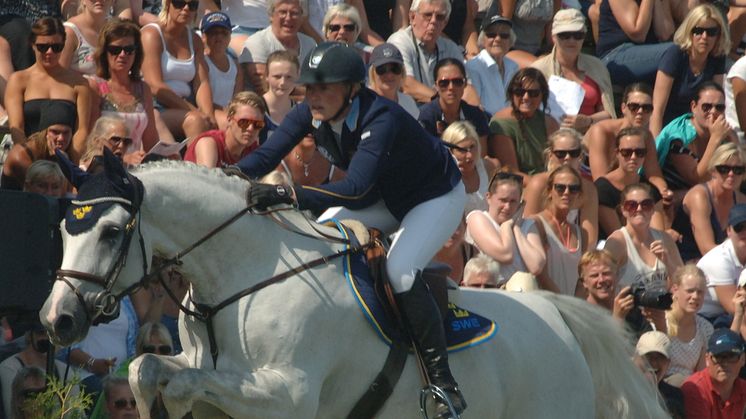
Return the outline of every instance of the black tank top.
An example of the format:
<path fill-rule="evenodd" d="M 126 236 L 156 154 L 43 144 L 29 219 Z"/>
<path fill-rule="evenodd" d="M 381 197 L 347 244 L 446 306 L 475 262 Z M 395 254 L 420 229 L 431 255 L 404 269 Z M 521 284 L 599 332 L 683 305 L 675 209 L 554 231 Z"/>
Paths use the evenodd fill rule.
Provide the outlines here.
<path fill-rule="evenodd" d="M 596 52 L 598 57 L 602 57 L 621 44 L 629 42 L 633 42 L 622 29 L 614 16 L 610 6 L 609 0 L 603 0 L 599 10 L 600 15 L 599 20 L 599 39 L 597 45 Z M 657 42 L 651 22 L 650 30 L 649 28 L 644 44 L 652 44 Z M 635 0 L 639 7 L 641 0 Z"/>

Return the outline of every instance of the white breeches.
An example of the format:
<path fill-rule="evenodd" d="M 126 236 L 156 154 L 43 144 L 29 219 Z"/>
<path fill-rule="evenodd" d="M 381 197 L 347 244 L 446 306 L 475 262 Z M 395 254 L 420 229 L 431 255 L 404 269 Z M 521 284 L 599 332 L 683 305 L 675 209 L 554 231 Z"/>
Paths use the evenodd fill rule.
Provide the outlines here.
<path fill-rule="evenodd" d="M 352 219 L 358 220 L 367 226 L 377 228 L 387 235 L 394 234 L 394 238 L 387 256 L 387 269 L 394 292 L 401 293 L 408 291 L 411 287 L 417 272 L 423 270 L 457 228 L 463 214 L 466 196 L 463 184 L 459 183 L 448 193 L 421 203 L 410 210 L 405 216 L 401 223 L 389 212 L 382 200 L 366 208 L 359 210 L 353 210 L 342 207 L 331 207 L 320 216 L 319 220 L 334 218 L 339 220 Z"/>

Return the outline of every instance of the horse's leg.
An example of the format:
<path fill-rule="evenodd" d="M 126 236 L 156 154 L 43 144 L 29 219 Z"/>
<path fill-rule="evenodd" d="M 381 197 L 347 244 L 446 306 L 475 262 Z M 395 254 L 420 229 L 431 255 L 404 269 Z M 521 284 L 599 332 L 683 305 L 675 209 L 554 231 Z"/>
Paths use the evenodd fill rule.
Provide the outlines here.
<path fill-rule="evenodd" d="M 176 373 L 162 392 L 163 400 L 171 418 L 181 418 L 192 409 L 193 404 L 198 401 L 210 404 L 218 408 L 231 417 L 240 418 L 314 418 L 318 404 L 318 395 L 309 393 L 321 387 L 312 385 L 304 372 L 284 367 L 280 369 L 261 368 L 251 372 L 205 370 L 189 368 Z"/>
<path fill-rule="evenodd" d="M 150 409 L 160 388 L 167 383 L 171 376 L 177 372 L 189 367 L 187 357 L 183 353 L 173 357 L 157 356 L 150 354 L 145 354 L 133 360 L 129 366 L 129 380 L 131 388 L 136 400 L 141 419 L 150 419 Z"/>

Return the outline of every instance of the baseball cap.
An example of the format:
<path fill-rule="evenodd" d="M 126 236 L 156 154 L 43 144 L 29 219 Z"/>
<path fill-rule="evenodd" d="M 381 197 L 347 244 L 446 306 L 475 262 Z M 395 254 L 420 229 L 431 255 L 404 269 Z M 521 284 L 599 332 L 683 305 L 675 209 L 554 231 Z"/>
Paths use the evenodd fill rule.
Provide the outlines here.
<path fill-rule="evenodd" d="M 370 62 L 370 66 L 375 67 L 373 68 L 389 63 L 395 63 L 403 65 L 403 58 L 401 53 L 397 47 L 389 43 L 384 43 L 375 47 L 371 53 Z"/>
<path fill-rule="evenodd" d="M 512 28 L 513 25 L 511 20 L 498 14 L 496 14 L 484 20 L 480 31 L 485 31 L 488 27 L 495 24 L 500 23 L 506 24 Z"/>
<path fill-rule="evenodd" d="M 746 204 L 742 203 L 733 206 L 729 212 L 728 223 L 729 226 L 734 226 L 743 222 L 746 221 Z"/>
<path fill-rule="evenodd" d="M 744 342 L 741 336 L 737 333 L 728 329 L 716 329 L 711 336 L 708 342 L 707 351 L 716 356 L 728 353 L 741 355 L 744 351 Z"/>
<path fill-rule="evenodd" d="M 638 355 L 643 356 L 649 353 L 654 352 L 660 353 L 668 358 L 670 358 L 669 350 L 671 342 L 667 335 L 659 331 L 650 331 L 641 335 L 638 341 L 636 348 Z"/>
<path fill-rule="evenodd" d="M 571 8 L 558 11 L 553 18 L 552 29 L 552 35 L 555 35 L 559 33 L 570 32 L 577 32 L 586 30 L 585 18 L 579 10 Z"/>
<path fill-rule="evenodd" d="M 204 16 L 201 21 L 200 29 L 203 33 L 214 27 L 222 27 L 231 30 L 232 26 L 230 19 L 227 14 L 220 12 L 212 12 Z"/>

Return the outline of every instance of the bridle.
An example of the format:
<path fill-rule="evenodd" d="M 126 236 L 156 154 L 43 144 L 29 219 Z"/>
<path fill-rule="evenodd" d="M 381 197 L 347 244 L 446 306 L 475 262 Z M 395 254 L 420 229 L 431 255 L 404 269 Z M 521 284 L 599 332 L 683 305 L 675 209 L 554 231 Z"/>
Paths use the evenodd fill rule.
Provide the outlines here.
<path fill-rule="evenodd" d="M 211 354 L 214 368 L 216 367 L 217 359 L 219 353 L 212 320 L 219 311 L 246 296 L 298 274 L 318 266 L 327 264 L 338 258 L 363 251 L 373 246 L 374 242 L 353 246 L 350 240 L 331 236 L 318 229 L 308 218 L 304 217 L 315 234 L 304 232 L 279 219 L 275 214 L 281 211 L 296 210 L 293 206 L 262 210 L 250 203 L 187 247 L 173 255 L 154 265 L 149 273 L 144 241 L 141 229 L 140 201 L 133 202 L 117 196 L 86 201 L 72 201 L 76 205 L 84 205 L 107 202 L 115 202 L 130 206 L 131 215 L 124 228 L 124 238 L 114 261 L 104 276 L 73 270 L 58 270 L 56 280 L 62 281 L 69 286 L 85 309 L 87 321 L 92 325 L 113 319 L 118 313 L 119 303 L 121 299 L 141 288 L 146 287 L 157 278 L 168 295 L 183 313 L 206 323 Z M 301 236 L 346 245 L 343 250 L 301 264 L 286 271 L 268 278 L 232 295 L 215 305 L 209 305 L 196 302 L 189 296 L 195 311 L 186 307 L 168 286 L 160 273 L 173 266 L 181 266 L 183 257 L 250 212 L 254 215 L 269 216 L 271 220 L 285 229 Z M 126 262 L 127 255 L 135 230 L 138 232 L 142 261 L 143 274 L 140 279 L 116 295 L 112 291 Z M 95 296 L 93 304 L 89 307 L 79 289 L 66 278 L 73 278 L 101 286 L 104 289 Z"/>

